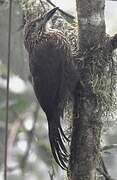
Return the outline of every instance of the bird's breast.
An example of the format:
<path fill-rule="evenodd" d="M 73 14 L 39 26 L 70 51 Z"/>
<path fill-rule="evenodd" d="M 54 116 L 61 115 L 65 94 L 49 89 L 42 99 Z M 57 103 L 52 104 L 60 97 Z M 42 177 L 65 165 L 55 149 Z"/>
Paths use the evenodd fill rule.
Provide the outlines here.
<path fill-rule="evenodd" d="M 57 30 L 51 30 L 46 32 L 30 33 L 32 34 L 28 35 L 27 39 L 26 37 L 24 43 L 25 45 L 25 47 L 30 54 L 30 51 L 32 51 L 32 49 L 39 47 L 44 47 L 48 48 L 46 47 L 54 45 L 53 46 L 57 49 L 61 49 L 65 50 L 64 52 L 70 51 L 70 47 L 69 43 L 65 37 L 63 33 Z"/>

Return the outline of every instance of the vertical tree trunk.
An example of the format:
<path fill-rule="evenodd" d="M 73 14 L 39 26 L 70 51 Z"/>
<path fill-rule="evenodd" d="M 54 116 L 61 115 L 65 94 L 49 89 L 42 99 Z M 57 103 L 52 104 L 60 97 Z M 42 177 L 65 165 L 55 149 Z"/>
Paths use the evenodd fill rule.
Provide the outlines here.
<path fill-rule="evenodd" d="M 81 85 L 77 87 L 76 93 L 76 97 L 78 106 L 75 107 L 75 111 L 76 117 L 74 118 L 73 127 L 71 147 L 71 153 L 69 165 L 70 169 L 70 180 L 96 180 L 96 166 L 98 161 L 100 145 L 101 124 L 101 116 L 100 107 L 98 107 L 98 100 L 96 95 L 94 94 L 92 86 L 92 76 L 93 66 L 90 64 L 93 64 L 93 60 L 95 60 L 101 57 L 101 51 L 96 54 L 93 50 L 101 46 L 105 39 L 105 27 L 104 14 L 105 0 L 76 0 L 78 19 L 79 33 L 78 31 L 79 41 L 79 58 L 83 59 L 81 78 Z"/>

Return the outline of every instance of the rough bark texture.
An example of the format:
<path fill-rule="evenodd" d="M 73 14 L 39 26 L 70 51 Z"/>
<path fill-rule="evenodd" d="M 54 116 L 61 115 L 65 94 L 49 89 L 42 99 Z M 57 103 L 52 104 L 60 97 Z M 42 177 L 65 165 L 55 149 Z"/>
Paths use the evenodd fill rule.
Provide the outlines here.
<path fill-rule="evenodd" d="M 77 10 L 78 14 L 79 34 L 79 56 L 83 61 L 82 66 L 81 81 L 81 85 L 77 87 L 76 94 L 76 104 L 79 104 L 75 108 L 74 112 L 75 116 L 73 124 L 72 140 L 71 145 L 70 170 L 70 180 L 96 180 L 96 165 L 97 165 L 100 146 L 101 123 L 101 118 L 100 107 L 98 107 L 98 101 L 97 97 L 94 93 L 91 83 L 91 73 L 93 66 L 91 68 L 91 64 L 95 61 L 103 56 L 103 52 L 99 51 L 98 47 L 102 46 L 105 40 L 105 29 L 104 12 L 105 0 L 89 0 L 91 1 L 83 0 L 76 0 Z M 97 47 L 98 51 L 94 53 L 92 49 L 96 49 Z"/>
<path fill-rule="evenodd" d="M 104 13 L 105 1 L 103 0 L 89 0 L 91 1 L 83 0 L 76 0 L 77 10 L 78 19 L 79 31 L 79 46 L 81 50 L 82 48 L 84 52 L 84 50 L 90 48 L 93 46 L 97 47 L 99 43 L 100 45 L 104 39 L 105 35 L 105 26 Z"/>

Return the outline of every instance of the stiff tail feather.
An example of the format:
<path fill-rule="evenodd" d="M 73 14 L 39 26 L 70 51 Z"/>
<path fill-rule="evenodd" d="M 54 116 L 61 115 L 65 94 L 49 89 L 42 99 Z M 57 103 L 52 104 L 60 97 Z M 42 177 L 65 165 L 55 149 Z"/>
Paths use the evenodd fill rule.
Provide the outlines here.
<path fill-rule="evenodd" d="M 52 116 L 51 117 L 47 117 L 48 121 L 49 131 L 49 137 L 52 153 L 56 161 L 61 168 L 66 170 L 67 168 L 68 157 L 68 153 L 67 151 L 64 143 L 69 140 L 65 135 L 61 126 L 60 121 L 60 117 L 58 112 L 54 112 Z"/>

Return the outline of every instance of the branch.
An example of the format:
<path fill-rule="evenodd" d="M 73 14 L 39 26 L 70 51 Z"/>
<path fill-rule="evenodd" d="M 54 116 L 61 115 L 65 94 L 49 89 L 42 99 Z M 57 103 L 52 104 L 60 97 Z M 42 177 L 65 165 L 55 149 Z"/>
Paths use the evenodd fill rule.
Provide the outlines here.
<path fill-rule="evenodd" d="M 106 178 L 104 179 L 107 180 L 115 180 L 113 179 L 107 174 L 103 171 L 101 169 L 97 168 L 97 171 Z"/>
<path fill-rule="evenodd" d="M 8 149 L 8 127 L 9 111 L 9 90 L 10 74 L 10 69 L 11 53 L 11 29 L 12 25 L 11 27 L 12 17 L 12 0 L 10 0 L 9 3 L 9 18 L 8 33 L 8 48 L 7 61 L 8 59 L 7 66 L 7 81 L 6 96 L 6 114 L 5 129 L 5 139 L 4 154 L 4 180 L 7 180 L 7 161 L 8 159 L 7 160 L 8 156 L 7 158 L 8 153 L 7 155 Z"/>
<path fill-rule="evenodd" d="M 104 48 L 107 54 L 107 51 L 111 53 L 117 48 L 117 34 L 115 34 L 115 35 L 111 37 L 111 36 L 107 34 L 106 37 L 105 41 Z"/>
<path fill-rule="evenodd" d="M 58 10 L 63 14 L 68 17 L 72 19 L 73 20 L 76 18 L 72 15 L 66 12 L 59 8 Z M 54 7 L 58 7 L 52 2 L 50 1 L 52 0 L 46 0 L 48 3 Z"/>
<path fill-rule="evenodd" d="M 54 178 L 55 174 L 54 169 L 52 165 L 52 173 L 51 171 L 47 172 L 49 173 L 50 180 L 54 180 Z"/>
<path fill-rule="evenodd" d="M 109 174 L 104 162 L 103 158 L 102 157 L 101 155 L 100 157 L 101 169 L 100 168 L 96 168 L 96 169 L 99 173 L 105 177 L 105 180 L 114 180 Z"/>
<path fill-rule="evenodd" d="M 27 145 L 28 143 L 26 151 L 21 161 L 20 165 L 23 171 L 24 171 L 25 165 L 26 167 L 27 159 L 29 154 L 29 150 L 30 151 L 33 139 L 34 132 L 35 130 L 35 126 L 38 115 L 39 107 L 37 103 L 36 106 L 33 112 L 33 117 L 34 119 L 32 129 L 28 132 L 27 133 L 28 136 L 27 141 Z"/>
<path fill-rule="evenodd" d="M 40 0 L 40 3 L 44 11 L 45 14 L 46 10 L 46 9 L 44 5 L 42 0 Z"/>
<path fill-rule="evenodd" d="M 116 34 L 112 37 L 111 37 L 110 41 L 112 49 L 112 51 L 116 49 L 117 47 L 117 34 Z"/>

